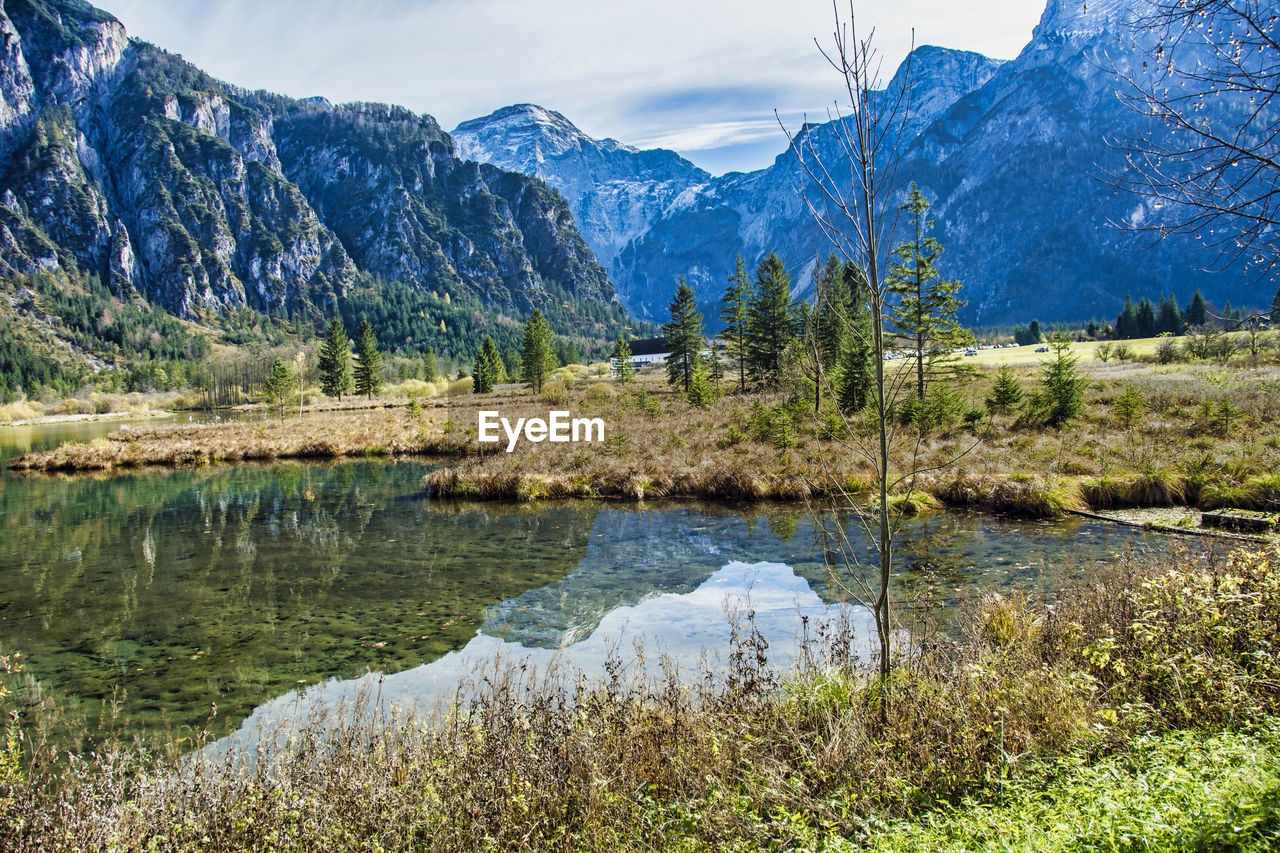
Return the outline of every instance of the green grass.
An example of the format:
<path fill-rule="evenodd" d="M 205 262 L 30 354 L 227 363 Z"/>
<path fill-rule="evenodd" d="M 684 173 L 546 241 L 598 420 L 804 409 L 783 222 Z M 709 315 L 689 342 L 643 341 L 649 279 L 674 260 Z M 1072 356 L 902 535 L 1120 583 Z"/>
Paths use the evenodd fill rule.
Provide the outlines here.
<path fill-rule="evenodd" d="M 1061 759 L 1029 778 L 1010 783 L 1002 803 L 994 804 L 968 802 L 948 811 L 930 813 L 915 821 L 895 823 L 873 837 L 870 849 L 900 851 L 1000 850 L 1005 851 L 1233 851 L 1280 849 L 1280 722 L 1276 721 L 1253 733 L 1206 734 L 1186 731 L 1139 738 L 1130 752 L 1087 766 L 1077 754 Z"/>
<path fill-rule="evenodd" d="M 1004 364 L 1015 366 L 1035 365 L 1047 358 L 1050 353 L 1035 353 L 1037 346 L 1047 346 L 1047 344 L 1037 344 L 1004 349 L 980 350 L 976 356 L 961 356 L 962 363 L 973 366 L 994 367 Z M 1100 344 L 1107 343 L 1114 347 L 1119 344 L 1126 345 L 1130 351 L 1130 358 L 1140 355 L 1152 355 L 1163 338 L 1148 338 L 1119 341 L 1097 341 L 1073 342 L 1070 351 L 1073 355 L 1079 356 L 1083 362 L 1095 360 L 1095 352 Z M 1182 337 L 1177 337 L 1172 340 L 1180 346 L 1186 339 Z M 1119 364 L 1119 360 L 1113 356 L 1111 361 Z"/>

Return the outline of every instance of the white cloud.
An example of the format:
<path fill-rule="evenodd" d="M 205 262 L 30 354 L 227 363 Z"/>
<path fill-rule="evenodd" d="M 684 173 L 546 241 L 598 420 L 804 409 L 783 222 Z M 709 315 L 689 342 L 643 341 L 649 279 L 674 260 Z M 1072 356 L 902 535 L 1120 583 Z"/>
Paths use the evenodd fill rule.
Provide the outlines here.
<path fill-rule="evenodd" d="M 771 118 L 766 120 L 732 121 L 714 122 L 676 129 L 654 136 L 640 138 L 631 144 L 641 148 L 665 148 L 683 151 L 703 151 L 752 142 L 768 138 L 783 139 L 777 120 Z"/>
<path fill-rule="evenodd" d="M 180 54 L 216 76 L 237 84 L 296 96 L 323 95 L 335 101 L 370 100 L 398 103 L 435 116 L 445 128 L 512 103 L 534 102 L 560 111 L 589 134 L 633 143 L 669 138 L 693 140 L 684 150 L 704 150 L 716 136 L 740 141 L 770 125 L 775 108 L 787 115 L 836 98 L 835 78 L 818 53 L 813 41 L 830 42 L 831 6 L 824 0 L 650 0 L 645 4 L 605 0 L 366 0 L 97 0 L 137 36 Z M 1042 9 L 1024 0 L 878 0 L 857 5 L 859 25 L 864 32 L 875 26 L 889 76 L 908 49 L 914 24 L 916 44 L 937 44 L 1011 58 L 1026 43 Z M 759 102 L 717 109 L 716 103 L 701 104 L 704 115 L 677 117 L 659 109 L 637 110 L 634 106 L 685 90 L 719 87 L 761 92 Z"/>

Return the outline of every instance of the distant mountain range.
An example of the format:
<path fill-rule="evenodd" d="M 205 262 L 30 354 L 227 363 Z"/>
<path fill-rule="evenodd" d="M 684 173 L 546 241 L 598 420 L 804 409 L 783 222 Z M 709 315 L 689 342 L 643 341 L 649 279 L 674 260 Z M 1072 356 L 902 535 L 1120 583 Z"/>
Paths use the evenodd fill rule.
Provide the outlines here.
<path fill-rule="evenodd" d="M 445 133 L 431 117 L 383 104 L 331 104 L 322 98 L 296 99 L 230 86 L 154 46 L 130 38 L 118 20 L 80 0 L 0 0 L 0 325 L 10 346 L 20 326 L 61 348 L 112 360 L 145 350 L 157 359 L 192 348 L 160 346 L 178 328 L 155 311 L 252 336 L 264 317 L 314 330 L 327 315 L 373 316 L 385 345 L 469 358 L 485 333 L 511 347 L 531 309 L 542 308 L 558 333 L 597 348 L 639 319 L 663 320 L 678 274 L 689 278 L 712 325 L 736 255 L 753 264 L 768 250 L 780 252 L 803 296 L 815 256 L 828 251 L 798 196 L 804 175 L 788 150 L 762 171 L 712 176 L 676 154 L 588 138 L 559 113 L 528 104 L 509 107 Z M 1159 216 L 1153 206 L 1098 179 L 1124 167 L 1123 154 L 1107 142 L 1143 129 L 1116 97 L 1106 63 L 1125 60 L 1119 22 L 1142 0 L 1052 0 L 1025 51 L 1008 63 L 940 47 L 921 47 L 888 86 L 908 86 L 916 109 L 900 151 L 902 181 L 915 180 L 933 202 L 944 273 L 963 281 L 969 323 L 987 324 L 1114 317 L 1127 293 L 1154 298 L 1171 290 L 1184 301 L 1197 286 L 1213 301 L 1263 305 L 1271 298 L 1236 271 L 1211 276 L 1197 269 L 1209 261 L 1190 240 L 1169 240 L 1149 251 L 1110 223 Z M 831 157 L 831 124 L 804 127 Z M 115 323 L 111 348 L 85 347 Z M 131 311 L 127 334 L 118 321 L 121 304 Z"/>
<path fill-rule="evenodd" d="M 386 282 L 400 282 L 419 334 L 412 346 L 468 346 L 487 329 L 510 331 L 537 306 L 559 331 L 585 341 L 610 339 L 627 322 L 607 274 L 581 236 L 563 199 L 541 180 L 458 157 L 451 139 L 432 118 L 384 104 L 331 105 L 322 98 L 299 100 L 236 88 L 212 78 L 179 57 L 128 37 L 121 22 L 80 0 L 3 0 L 0 20 L 0 277 L 52 271 L 70 283 L 100 279 L 116 299 L 156 305 L 181 318 L 213 322 L 241 310 L 314 324 L 361 292 L 374 304 Z"/>
<path fill-rule="evenodd" d="M 916 111 L 900 146 L 902 182 L 916 181 L 932 202 L 937 236 L 945 248 L 942 271 L 964 283 L 965 320 L 978 325 L 1115 317 L 1129 292 L 1136 298 L 1174 292 L 1184 303 L 1198 286 L 1211 301 L 1269 305 L 1271 286 L 1255 285 L 1237 269 L 1211 275 L 1201 270 L 1214 260 L 1188 239 L 1170 239 L 1147 251 L 1146 241 L 1111 224 L 1160 215 L 1145 199 L 1114 189 L 1101 177 L 1124 169 L 1124 154 L 1112 143 L 1147 129 L 1116 97 L 1110 63 L 1126 64 L 1123 22 L 1143 0 L 1050 0 L 1030 43 L 1015 60 L 1002 62 L 971 53 L 936 47 L 919 47 L 888 86 L 909 86 Z M 806 294 L 814 258 L 828 249 L 797 194 L 806 179 L 792 152 L 786 150 L 765 170 L 712 177 L 670 151 L 640 151 L 614 141 L 589 139 L 557 112 L 522 104 L 461 124 L 452 134 L 460 154 L 541 178 L 564 194 L 584 236 L 612 278 L 626 307 L 641 318 L 664 319 L 677 274 L 687 276 L 709 318 L 713 316 L 738 254 L 751 264 L 774 249 L 787 261 L 799 294 Z M 830 125 L 806 127 L 829 157 L 836 160 Z"/>

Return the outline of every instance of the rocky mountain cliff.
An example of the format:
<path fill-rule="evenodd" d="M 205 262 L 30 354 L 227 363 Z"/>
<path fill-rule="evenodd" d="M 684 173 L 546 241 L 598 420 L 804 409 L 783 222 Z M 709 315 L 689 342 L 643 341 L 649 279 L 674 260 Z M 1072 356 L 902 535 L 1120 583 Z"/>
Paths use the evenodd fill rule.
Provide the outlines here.
<path fill-rule="evenodd" d="M 1103 177 L 1124 169 L 1124 154 L 1113 143 L 1147 129 L 1116 97 L 1112 64 L 1130 68 L 1124 26 L 1139 0 L 1050 0 L 1030 43 L 1016 59 L 1002 63 L 976 54 L 935 47 L 920 47 L 887 86 L 891 90 L 909 85 L 915 112 L 902 135 L 900 180 L 917 182 L 932 202 L 937 236 L 945 248 L 942 271 L 964 283 L 968 323 L 989 324 L 1115 316 L 1127 293 L 1154 298 L 1170 290 L 1185 300 L 1197 286 L 1218 303 L 1261 304 L 1266 299 L 1239 270 L 1210 275 L 1201 268 L 1213 262 L 1190 239 L 1169 239 L 1148 250 L 1148 239 L 1122 231 L 1112 223 L 1154 217 L 1158 212 L 1137 196 L 1114 189 Z M 751 265 L 771 249 L 784 256 L 800 294 L 806 291 L 815 254 L 828 251 L 799 196 L 807 178 L 788 149 L 764 170 L 709 179 L 678 171 L 663 179 L 674 183 L 645 225 L 617 218 L 585 227 L 588 233 L 616 228 L 629 236 L 626 244 L 600 253 L 626 306 L 641 317 L 663 319 L 678 275 L 684 275 L 695 289 L 707 317 L 713 317 L 738 253 Z M 608 210 L 612 174 L 604 170 L 596 194 L 560 156 L 510 158 L 510 124 L 491 117 L 462 125 L 470 133 L 466 153 L 542 177 L 572 199 L 575 210 Z M 829 161 L 838 160 L 829 124 L 806 126 Z M 522 150 L 535 151 L 544 145 L 540 122 L 521 124 Z M 620 172 L 622 159 L 604 148 L 603 159 Z M 641 196 L 644 187 L 632 185 L 630 195 Z M 587 151 L 591 141 L 574 143 Z"/>
<path fill-rule="evenodd" d="M 232 87 L 152 45 L 129 39 L 121 22 L 79 0 L 2 0 L 0 21 L 0 275 L 52 270 L 100 278 L 120 300 L 142 298 L 180 317 L 215 321 L 229 310 L 243 309 L 310 321 L 332 312 L 355 289 L 393 280 L 452 304 L 462 299 L 498 321 L 521 317 L 540 306 L 559 329 L 606 338 L 625 317 L 606 274 L 584 242 L 563 199 L 540 180 L 459 158 L 450 137 L 430 117 L 379 104 L 332 105 L 318 97 L 302 101 Z"/>
<path fill-rule="evenodd" d="M 639 150 L 611 139 L 595 140 L 585 135 L 560 114 L 528 103 L 504 108 L 485 117 L 461 123 L 451 134 L 460 155 L 546 180 L 565 197 L 584 237 L 604 268 L 612 271 L 620 251 L 631 241 L 641 235 L 685 190 L 711 182 L 711 176 L 671 151 L 661 149 Z"/>

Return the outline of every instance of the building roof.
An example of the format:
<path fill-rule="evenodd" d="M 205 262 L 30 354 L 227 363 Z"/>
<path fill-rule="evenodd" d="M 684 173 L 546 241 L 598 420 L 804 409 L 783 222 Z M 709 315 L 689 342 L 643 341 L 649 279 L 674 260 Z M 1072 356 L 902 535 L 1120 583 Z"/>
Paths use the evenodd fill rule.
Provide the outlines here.
<path fill-rule="evenodd" d="M 659 338 L 641 339 L 628 342 L 633 356 L 668 354 L 670 350 L 666 337 L 657 337 Z"/>

